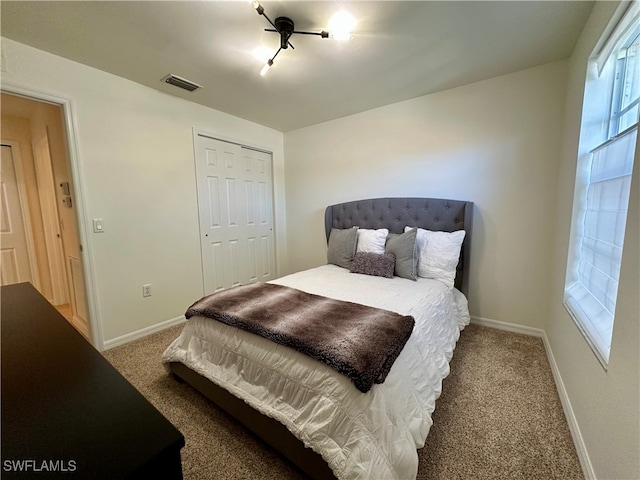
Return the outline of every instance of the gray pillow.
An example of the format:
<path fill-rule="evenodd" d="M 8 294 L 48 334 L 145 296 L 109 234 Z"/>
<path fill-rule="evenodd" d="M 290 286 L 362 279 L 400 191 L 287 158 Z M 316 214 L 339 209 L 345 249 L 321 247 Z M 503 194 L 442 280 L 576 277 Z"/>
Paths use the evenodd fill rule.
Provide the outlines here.
<path fill-rule="evenodd" d="M 392 253 L 396 256 L 395 269 L 395 275 L 401 277 L 413 280 L 417 280 L 417 262 L 416 241 L 417 229 L 413 228 L 407 232 L 400 234 L 389 233 L 385 247 L 385 253 Z"/>
<path fill-rule="evenodd" d="M 395 264 L 395 255 L 391 254 L 379 254 L 371 252 L 356 252 L 350 271 L 353 273 L 357 273 L 388 278 L 392 278 L 394 276 Z"/>
<path fill-rule="evenodd" d="M 337 265 L 344 268 L 350 269 L 352 264 L 356 249 L 358 227 L 354 227 L 349 229 L 338 229 L 332 228 L 329 239 L 328 246 L 327 259 L 328 263 Z"/>

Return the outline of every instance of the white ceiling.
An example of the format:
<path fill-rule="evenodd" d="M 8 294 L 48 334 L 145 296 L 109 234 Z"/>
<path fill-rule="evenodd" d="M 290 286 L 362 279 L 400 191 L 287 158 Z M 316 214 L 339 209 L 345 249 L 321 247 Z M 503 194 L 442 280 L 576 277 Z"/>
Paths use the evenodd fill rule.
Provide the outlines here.
<path fill-rule="evenodd" d="M 263 31 L 271 25 L 254 11 L 247 1 L 43 1 L 0 1 L 2 36 L 91 66 L 180 97 L 280 130 L 286 131 L 569 57 L 594 3 L 582 1 L 405 1 L 261 1 L 270 19 L 285 15 L 294 21 L 296 30 L 326 30 L 331 15 L 342 8 L 352 14 L 357 21 L 352 40 L 343 43 L 314 36 L 295 35 L 290 39 L 295 48 L 281 51 L 266 77 L 258 75 L 263 63 L 252 56 L 252 51 L 263 44 L 275 50 L 279 44 L 279 35 Z M 161 81 L 170 72 L 205 86 L 191 94 Z"/>

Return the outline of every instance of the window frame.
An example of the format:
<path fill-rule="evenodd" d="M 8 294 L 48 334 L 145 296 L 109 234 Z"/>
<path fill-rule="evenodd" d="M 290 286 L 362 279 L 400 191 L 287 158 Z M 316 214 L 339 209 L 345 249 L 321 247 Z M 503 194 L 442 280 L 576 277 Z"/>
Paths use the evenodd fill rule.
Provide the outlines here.
<path fill-rule="evenodd" d="M 637 64 L 640 51 L 636 46 L 635 58 L 628 54 L 628 50 L 640 37 L 640 9 L 635 1 L 622 6 L 622 14 L 598 53 L 590 57 L 587 66 L 581 123 L 578 160 L 576 171 L 572 218 L 563 299 L 562 303 L 605 371 L 608 367 L 614 328 L 617 299 L 613 303 L 613 312 L 598 300 L 597 291 L 583 283 L 582 263 L 589 261 L 589 254 L 594 252 L 587 247 L 582 248 L 587 236 L 587 203 L 590 188 L 596 181 L 592 182 L 593 164 L 596 153 L 638 129 L 638 116 L 634 122 L 620 131 L 622 112 L 627 67 L 630 59 Z M 640 93 L 636 99 L 635 94 L 625 108 L 627 112 L 640 103 Z M 628 194 L 626 198 L 625 227 L 627 222 L 629 200 Z M 587 283 L 591 284 L 597 276 L 586 276 Z M 620 269 L 614 257 L 610 257 L 612 261 L 611 265 Z M 593 316 L 593 304 L 601 311 Z M 598 323 L 607 323 L 606 327 L 599 326 Z M 622 50 L 626 50 L 624 56 L 620 58 Z M 624 237 L 620 248 L 624 249 Z M 639 77 L 631 77 L 637 82 Z"/>
<path fill-rule="evenodd" d="M 624 96 L 624 83 L 628 67 L 628 62 L 629 56 L 625 54 L 624 61 L 619 58 L 615 59 L 611 112 L 609 120 L 609 137 L 607 141 L 611 141 L 615 138 L 639 123 L 637 121 L 634 123 L 621 129 L 620 121 L 627 111 L 632 109 L 640 104 L 640 96 L 631 101 L 627 106 L 623 106 Z M 616 52 L 623 50 L 627 51 L 632 45 L 640 40 L 640 23 L 638 23 L 632 31 L 629 38 Z M 635 55 L 640 55 L 640 50 Z M 640 81 L 637 77 L 635 81 Z"/>

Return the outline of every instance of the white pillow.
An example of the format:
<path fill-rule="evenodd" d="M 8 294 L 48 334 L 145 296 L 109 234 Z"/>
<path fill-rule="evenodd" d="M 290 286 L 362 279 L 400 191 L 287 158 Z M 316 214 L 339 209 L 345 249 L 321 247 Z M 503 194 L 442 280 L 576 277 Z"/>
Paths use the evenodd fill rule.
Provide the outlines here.
<path fill-rule="evenodd" d="M 385 253 L 385 244 L 389 232 L 388 229 L 379 229 L 375 230 L 371 229 L 358 229 L 357 247 L 356 252 L 365 252 L 381 254 Z"/>
<path fill-rule="evenodd" d="M 429 278 L 438 280 L 442 282 L 449 288 L 453 288 L 460 251 L 466 232 L 463 230 L 452 232 L 429 231 L 424 229 L 418 228 L 416 240 L 416 246 L 418 250 L 418 276 L 425 278 Z M 405 231 L 409 230 L 414 227 L 405 227 Z"/>

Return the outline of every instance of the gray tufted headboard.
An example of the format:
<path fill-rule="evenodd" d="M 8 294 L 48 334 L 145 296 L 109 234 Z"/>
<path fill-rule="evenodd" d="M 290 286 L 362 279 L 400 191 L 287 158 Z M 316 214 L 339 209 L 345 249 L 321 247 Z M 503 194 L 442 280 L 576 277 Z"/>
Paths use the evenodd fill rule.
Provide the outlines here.
<path fill-rule="evenodd" d="M 373 229 L 386 228 L 393 233 L 403 233 L 405 226 L 417 227 L 434 231 L 443 231 L 450 232 L 460 230 L 466 231 L 456 275 L 455 286 L 466 295 L 468 294 L 470 251 L 472 229 L 473 203 L 465 201 L 441 199 L 421 198 L 375 198 L 341 203 L 327 207 L 325 213 L 325 226 L 327 241 L 332 228 L 342 229 L 357 226 L 361 228 Z"/>

